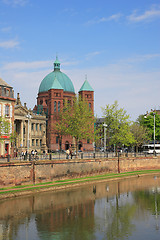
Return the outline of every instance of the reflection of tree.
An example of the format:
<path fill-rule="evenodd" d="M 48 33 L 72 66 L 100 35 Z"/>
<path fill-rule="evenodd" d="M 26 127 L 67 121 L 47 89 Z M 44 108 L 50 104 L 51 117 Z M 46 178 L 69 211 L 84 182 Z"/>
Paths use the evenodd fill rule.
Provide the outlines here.
<path fill-rule="evenodd" d="M 134 225 L 130 223 L 136 210 L 136 205 L 128 203 L 127 203 L 124 205 L 119 206 L 119 200 L 117 195 L 116 198 L 116 204 L 113 206 L 111 206 L 111 214 L 106 233 L 107 237 L 108 240 L 117 239 L 124 239 L 125 236 L 129 235 L 133 232 L 134 228 Z"/>
<path fill-rule="evenodd" d="M 134 215 L 135 215 L 137 207 L 131 200 L 131 198 L 128 198 L 128 195 L 123 196 L 119 194 L 119 196 L 117 195 L 113 198 L 106 199 L 101 200 L 98 202 L 96 202 L 95 223 L 97 229 L 96 231 L 101 235 L 101 239 L 114 240 L 126 239 L 126 236 L 131 235 L 135 228 L 131 221 L 132 221 Z M 104 205 L 103 207 L 101 206 Z"/>
<path fill-rule="evenodd" d="M 141 205 L 142 209 L 152 210 L 151 211 L 153 215 L 157 215 L 156 214 L 160 215 L 160 195 L 158 192 L 157 194 L 156 188 L 151 191 L 147 190 L 143 191 L 136 191 L 133 196 L 134 196 L 136 202 L 140 205 Z"/>

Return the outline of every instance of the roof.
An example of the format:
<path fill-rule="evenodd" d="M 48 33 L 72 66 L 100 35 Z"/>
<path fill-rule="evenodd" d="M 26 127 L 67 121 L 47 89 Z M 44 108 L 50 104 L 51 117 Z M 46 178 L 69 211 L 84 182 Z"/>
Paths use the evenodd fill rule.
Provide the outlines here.
<path fill-rule="evenodd" d="M 79 91 L 79 92 L 82 91 L 94 91 L 93 88 L 92 88 L 87 80 L 85 80 L 85 81 Z"/>
<path fill-rule="evenodd" d="M 56 75 L 55 78 L 50 89 L 63 89 L 63 88 L 57 79 Z"/>
<path fill-rule="evenodd" d="M 1 86 L 12 87 L 10 85 L 6 83 L 3 79 L 0 78 L 0 84 Z"/>

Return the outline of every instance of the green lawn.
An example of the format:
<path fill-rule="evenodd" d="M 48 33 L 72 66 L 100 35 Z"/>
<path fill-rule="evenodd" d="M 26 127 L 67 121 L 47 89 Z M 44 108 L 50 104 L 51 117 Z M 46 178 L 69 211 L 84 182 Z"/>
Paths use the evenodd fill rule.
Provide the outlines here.
<path fill-rule="evenodd" d="M 77 183 L 81 184 L 80 183 L 96 181 L 111 179 L 128 177 L 130 176 L 134 176 L 146 174 L 156 173 L 160 173 L 160 170 L 143 170 L 141 171 L 137 171 L 121 173 L 109 173 L 101 175 L 91 176 L 84 177 L 78 178 L 69 179 L 52 181 L 48 182 L 34 184 L 24 185 L 17 186 L 7 187 L 0 188 L 0 194 L 12 193 L 26 191 L 38 190 L 42 189 L 47 188 L 69 185 L 69 184 L 72 185 Z"/>

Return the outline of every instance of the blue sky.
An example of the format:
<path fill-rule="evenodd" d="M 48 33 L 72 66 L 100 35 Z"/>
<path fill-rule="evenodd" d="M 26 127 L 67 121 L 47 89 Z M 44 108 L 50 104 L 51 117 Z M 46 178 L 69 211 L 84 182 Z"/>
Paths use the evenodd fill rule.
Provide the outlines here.
<path fill-rule="evenodd" d="M 67 74 L 71 79 L 77 93 L 83 83 L 86 75 L 89 82 L 95 91 L 95 113 L 99 116 L 103 116 L 101 108 L 108 104 L 113 104 L 116 99 L 120 107 L 124 108 L 134 121 L 140 115 L 151 109 L 160 109 L 160 4 L 160 0 L 111 0 L 66 0 L 57 1 L 53 0 L 0 0 L 0 77 L 13 87 L 16 95 L 19 91 L 22 103 L 26 102 L 29 108 L 33 108 L 35 104 L 39 86 L 44 77 L 53 70 L 53 64 L 57 53 L 61 64 L 61 71 Z"/>

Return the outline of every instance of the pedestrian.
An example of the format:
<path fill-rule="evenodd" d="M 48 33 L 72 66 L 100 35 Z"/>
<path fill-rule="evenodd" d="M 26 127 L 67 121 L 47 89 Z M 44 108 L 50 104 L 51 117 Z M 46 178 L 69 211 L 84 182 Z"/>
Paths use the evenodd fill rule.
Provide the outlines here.
<path fill-rule="evenodd" d="M 21 155 L 22 160 L 24 160 L 24 152 L 22 150 Z"/>
<path fill-rule="evenodd" d="M 70 152 L 68 148 L 66 151 L 66 159 L 69 159 L 69 156 Z"/>
<path fill-rule="evenodd" d="M 34 158 L 34 156 L 35 153 L 33 149 L 31 152 L 31 153 Z"/>
<path fill-rule="evenodd" d="M 28 152 L 26 150 L 25 155 L 25 160 L 27 160 Z"/>
<path fill-rule="evenodd" d="M 73 152 L 71 147 L 69 153 L 71 157 L 72 160 Z"/>

